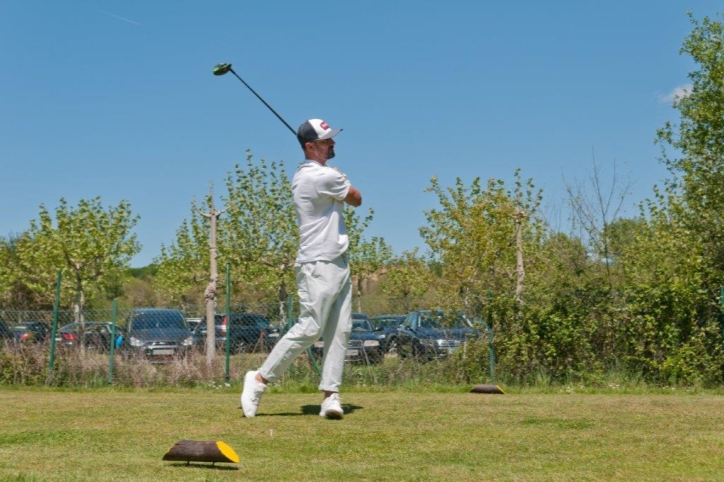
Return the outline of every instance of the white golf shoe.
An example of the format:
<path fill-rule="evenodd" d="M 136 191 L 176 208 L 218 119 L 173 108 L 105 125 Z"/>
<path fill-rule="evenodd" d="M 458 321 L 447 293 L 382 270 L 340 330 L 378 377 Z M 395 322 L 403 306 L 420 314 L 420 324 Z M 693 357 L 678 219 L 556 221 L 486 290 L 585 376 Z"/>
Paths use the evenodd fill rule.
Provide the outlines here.
<path fill-rule="evenodd" d="M 341 401 L 339 397 L 338 393 L 332 393 L 331 395 L 323 400 L 321 407 L 320 416 L 325 417 L 331 419 L 342 419 L 344 414 L 343 410 L 341 406 Z"/>
<path fill-rule="evenodd" d="M 259 404 L 262 396 L 266 389 L 267 385 L 258 381 L 256 378 L 258 371 L 249 371 L 245 374 L 243 388 L 240 400 L 243 413 L 245 417 L 251 418 L 255 416 Z"/>

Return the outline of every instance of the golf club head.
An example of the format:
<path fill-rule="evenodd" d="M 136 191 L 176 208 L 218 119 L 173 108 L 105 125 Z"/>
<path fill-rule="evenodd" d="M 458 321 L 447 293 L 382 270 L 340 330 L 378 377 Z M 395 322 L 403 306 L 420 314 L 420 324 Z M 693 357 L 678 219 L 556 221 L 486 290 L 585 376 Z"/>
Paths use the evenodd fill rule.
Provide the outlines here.
<path fill-rule="evenodd" d="M 221 76 L 227 74 L 228 72 L 232 72 L 244 86 L 248 88 L 282 123 L 296 136 L 296 131 L 252 88 L 233 70 L 230 63 L 220 63 L 213 67 L 212 71 L 215 76 Z"/>
<path fill-rule="evenodd" d="M 212 70 L 213 74 L 217 76 L 219 76 L 223 75 L 227 73 L 231 70 L 231 64 L 229 63 L 221 63 L 216 65 L 215 65 Z"/>

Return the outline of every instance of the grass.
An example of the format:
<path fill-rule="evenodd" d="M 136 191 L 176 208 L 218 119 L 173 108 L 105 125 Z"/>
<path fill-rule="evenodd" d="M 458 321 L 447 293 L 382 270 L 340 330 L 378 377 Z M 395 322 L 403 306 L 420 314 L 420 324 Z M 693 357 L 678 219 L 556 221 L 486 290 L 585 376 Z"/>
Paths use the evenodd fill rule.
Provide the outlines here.
<path fill-rule="evenodd" d="M 319 418 L 320 394 L 272 390 L 264 396 L 257 418 L 244 420 L 238 408 L 238 386 L 232 388 L 173 390 L 72 390 L 32 388 L 0 389 L 0 481 L 132 480 L 215 481 L 238 480 L 300 481 L 471 480 L 502 481 L 671 480 L 721 480 L 724 476 L 724 397 L 709 393 L 677 394 L 646 393 L 634 394 L 522 393 L 483 395 L 452 390 L 430 392 L 422 390 L 355 391 L 343 393 L 343 405 L 347 414 L 341 422 Z M 181 439 L 226 441 L 240 456 L 240 464 L 217 464 L 165 462 L 160 459 L 173 444 Z"/>

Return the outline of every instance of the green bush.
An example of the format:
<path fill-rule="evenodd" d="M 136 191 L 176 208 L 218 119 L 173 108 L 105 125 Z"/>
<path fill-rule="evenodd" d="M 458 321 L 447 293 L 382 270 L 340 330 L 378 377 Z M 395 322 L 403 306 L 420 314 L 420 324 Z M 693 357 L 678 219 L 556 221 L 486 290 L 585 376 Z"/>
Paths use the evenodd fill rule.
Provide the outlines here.
<path fill-rule="evenodd" d="M 41 348 L 32 344 L 22 345 L 9 349 L 0 350 L 0 385 L 21 385 L 25 386 L 36 385 L 41 385 L 45 383 L 48 375 L 48 359 Z"/>

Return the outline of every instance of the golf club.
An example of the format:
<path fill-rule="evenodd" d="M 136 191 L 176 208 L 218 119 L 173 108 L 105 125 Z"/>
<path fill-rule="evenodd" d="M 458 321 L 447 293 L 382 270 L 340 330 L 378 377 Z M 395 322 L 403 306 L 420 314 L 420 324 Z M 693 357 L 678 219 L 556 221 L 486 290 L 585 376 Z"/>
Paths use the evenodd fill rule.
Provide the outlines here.
<path fill-rule="evenodd" d="M 233 70 L 230 63 L 221 63 L 214 66 L 212 71 L 214 75 L 219 76 L 224 75 L 229 72 L 230 72 L 235 76 L 258 98 L 296 137 L 296 132 L 274 109 L 248 84 Z"/>

